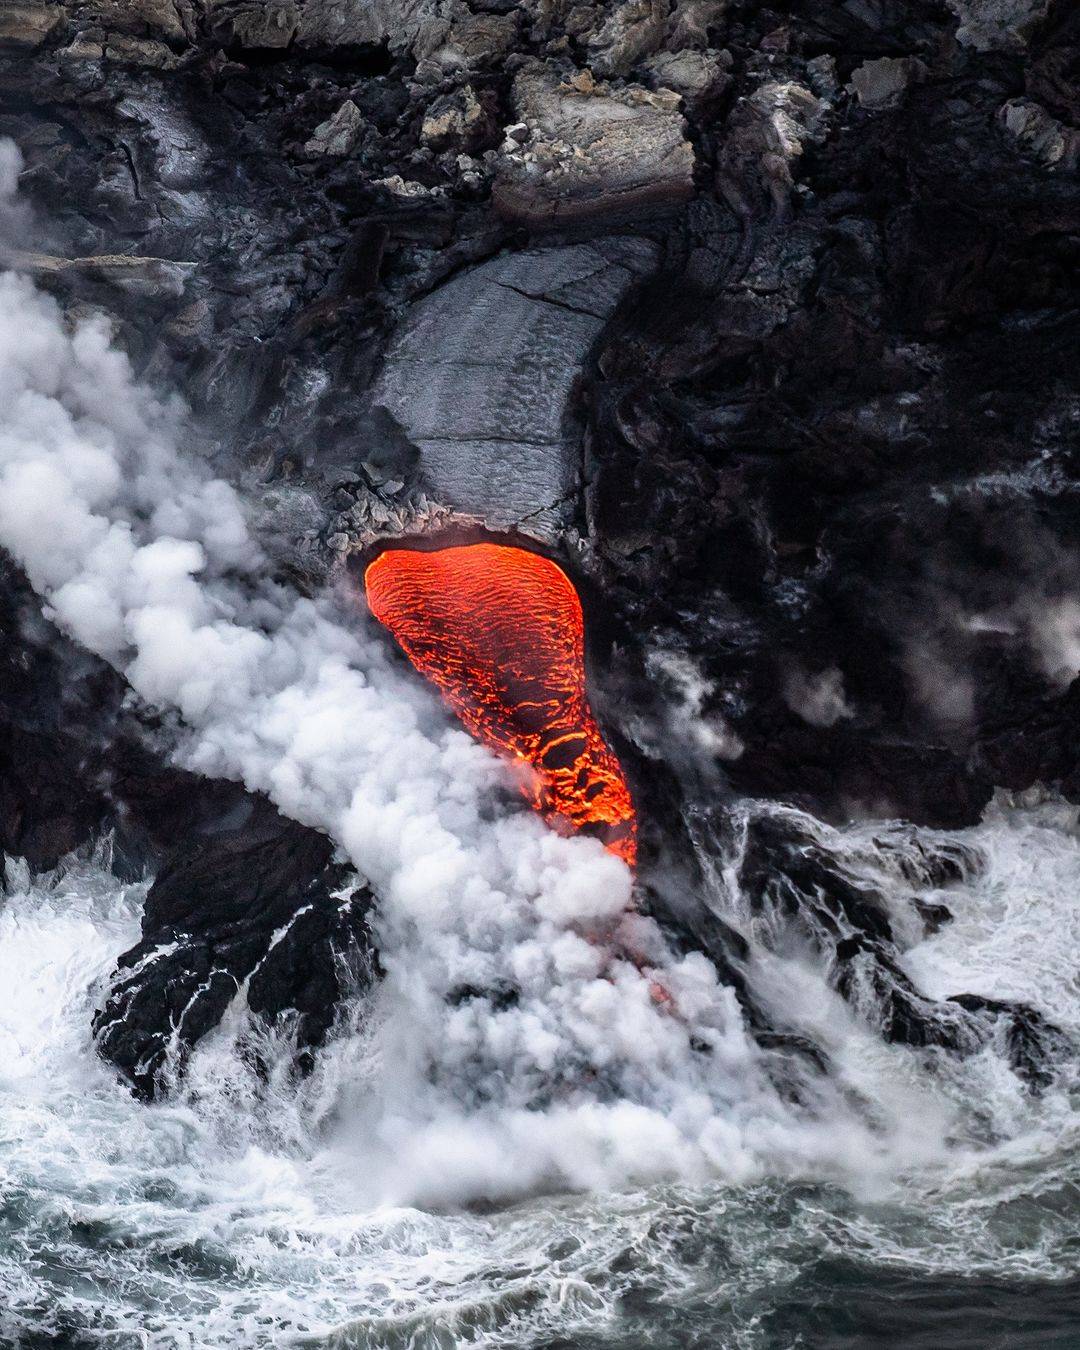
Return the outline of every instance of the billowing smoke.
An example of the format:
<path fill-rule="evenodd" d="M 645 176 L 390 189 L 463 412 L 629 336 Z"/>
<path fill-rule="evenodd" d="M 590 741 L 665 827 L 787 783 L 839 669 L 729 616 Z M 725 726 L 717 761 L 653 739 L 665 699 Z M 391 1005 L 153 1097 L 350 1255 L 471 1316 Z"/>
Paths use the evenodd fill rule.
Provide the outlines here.
<path fill-rule="evenodd" d="M 857 1125 L 843 1126 L 836 1102 L 828 1129 L 807 1124 L 771 1086 L 730 992 L 703 956 L 672 957 L 654 924 L 632 911 L 630 872 L 597 841 L 560 838 L 530 813 L 497 806 L 508 779 L 504 768 L 453 722 L 373 630 L 354 592 L 312 601 L 275 586 L 235 491 L 183 455 L 184 410 L 139 386 L 103 319 L 69 320 L 24 277 L 0 275 L 0 544 L 20 562 L 58 626 L 123 672 L 138 697 L 175 714 L 176 757 L 191 769 L 266 792 L 284 812 L 331 835 L 380 896 L 378 939 L 387 977 L 375 999 L 363 1086 L 343 1109 L 340 1144 L 364 1156 L 361 1181 L 373 1199 L 451 1201 L 555 1185 L 589 1186 L 668 1177 L 754 1177 L 767 1168 L 832 1171 L 865 1151 L 868 1135 Z M 878 1121 L 874 1156 L 885 1156 L 886 1125 Z"/>

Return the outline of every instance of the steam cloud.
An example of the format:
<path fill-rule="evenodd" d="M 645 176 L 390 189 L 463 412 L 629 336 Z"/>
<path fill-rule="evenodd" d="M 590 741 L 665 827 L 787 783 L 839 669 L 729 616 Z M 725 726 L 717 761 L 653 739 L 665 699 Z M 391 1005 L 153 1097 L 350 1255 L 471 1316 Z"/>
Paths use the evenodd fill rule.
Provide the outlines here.
<path fill-rule="evenodd" d="M 837 667 L 831 667 L 813 675 L 797 669 L 789 672 L 783 687 L 783 697 L 788 706 L 808 724 L 824 728 L 832 727 L 839 721 L 852 716 L 852 711 L 847 703 L 842 672 Z"/>
<path fill-rule="evenodd" d="M 743 753 L 744 744 L 719 713 L 705 711 L 708 702 L 716 692 L 715 683 L 705 677 L 691 658 L 684 653 L 658 648 L 649 652 L 646 658 L 646 673 L 664 684 L 671 696 L 666 706 L 667 736 L 672 737 L 704 754 L 724 760 L 735 760 Z"/>
<path fill-rule="evenodd" d="M 628 869 L 596 841 L 560 838 L 528 812 L 493 812 L 493 792 L 508 782 L 504 768 L 449 720 L 431 695 L 394 661 L 351 593 L 312 602 L 266 581 L 266 562 L 234 490 L 180 454 L 185 413 L 139 385 L 101 317 L 68 324 L 59 306 L 19 275 L 0 274 L 0 542 L 24 567 L 47 612 L 65 632 L 116 667 L 145 701 L 177 713 L 176 756 L 187 767 L 265 792 L 286 813 L 333 836 L 380 897 L 379 944 L 387 976 L 377 996 L 369 1079 L 352 1109 L 373 1199 L 452 1202 L 475 1195 L 521 1193 L 539 1185 L 589 1186 L 668 1177 L 752 1177 L 779 1160 L 827 1169 L 840 1150 L 836 1117 L 826 1131 L 802 1123 L 765 1077 L 734 1000 L 703 956 L 672 957 L 652 922 L 632 912 Z M 515 988 L 519 998 L 510 1008 L 487 997 L 447 998 L 465 986 L 478 991 Z M 0 171 L 10 207 L 18 162 L 3 148 Z M 672 996 L 679 1015 L 656 1003 L 649 986 L 658 977 Z"/>

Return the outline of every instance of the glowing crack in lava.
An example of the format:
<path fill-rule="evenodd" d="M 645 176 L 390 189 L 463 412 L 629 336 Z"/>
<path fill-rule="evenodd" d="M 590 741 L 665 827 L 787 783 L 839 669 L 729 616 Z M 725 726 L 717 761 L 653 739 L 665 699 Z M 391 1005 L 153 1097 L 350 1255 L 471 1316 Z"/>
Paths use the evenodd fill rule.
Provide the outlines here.
<path fill-rule="evenodd" d="M 636 856 L 636 822 L 632 799 L 619 762 L 604 740 L 591 710 L 585 688 L 583 615 L 579 597 L 568 576 L 552 561 L 517 547 L 481 543 L 429 552 L 397 548 L 383 552 L 366 568 L 365 583 L 370 610 L 390 631 L 417 670 L 434 683 L 454 712 L 478 741 L 533 768 L 528 794 L 534 807 L 555 824 L 594 834 L 632 866 Z"/>

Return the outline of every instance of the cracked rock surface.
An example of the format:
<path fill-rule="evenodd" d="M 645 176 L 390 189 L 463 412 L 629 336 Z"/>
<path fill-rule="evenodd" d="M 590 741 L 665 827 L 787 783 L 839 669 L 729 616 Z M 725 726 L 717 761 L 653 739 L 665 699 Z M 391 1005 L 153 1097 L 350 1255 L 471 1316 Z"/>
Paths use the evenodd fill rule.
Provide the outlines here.
<path fill-rule="evenodd" d="M 572 520 L 581 484 L 581 430 L 570 409 L 577 377 L 608 316 L 631 285 L 655 266 L 657 250 L 649 240 L 616 236 L 594 243 L 508 253 L 461 274 L 413 307 L 388 348 L 384 369 L 374 385 L 374 400 L 393 415 L 419 451 L 418 467 L 432 498 L 466 521 L 495 529 L 517 528 L 553 543 Z"/>
<path fill-rule="evenodd" d="M 588 71 L 564 81 L 544 67 L 529 67 L 516 78 L 513 104 L 530 138 L 520 150 L 514 144 L 500 165 L 492 198 L 497 211 L 509 220 L 541 229 L 576 221 L 627 216 L 646 217 L 651 208 L 675 206 L 692 196 L 694 159 L 679 109 L 680 96 L 668 90 L 654 92 L 632 84 L 619 89 L 597 84 Z"/>

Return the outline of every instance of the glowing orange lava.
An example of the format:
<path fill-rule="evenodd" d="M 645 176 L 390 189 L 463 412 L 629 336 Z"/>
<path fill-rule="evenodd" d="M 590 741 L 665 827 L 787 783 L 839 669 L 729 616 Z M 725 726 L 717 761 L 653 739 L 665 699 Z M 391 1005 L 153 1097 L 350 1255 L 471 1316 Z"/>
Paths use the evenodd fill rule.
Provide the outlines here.
<path fill-rule="evenodd" d="M 434 683 L 457 716 L 479 741 L 533 767 L 530 801 L 545 817 L 594 834 L 632 866 L 636 855 L 636 820 L 631 795 L 617 758 L 605 742 L 589 706 L 585 688 L 583 615 L 576 589 L 554 562 L 520 548 L 483 543 L 428 552 L 402 549 L 384 551 L 366 568 L 365 581 L 370 610 L 391 632 L 417 670 Z"/>

